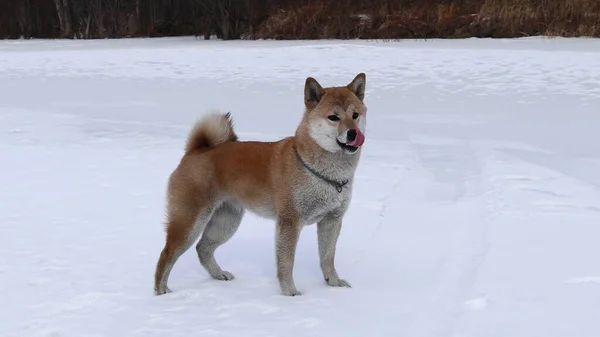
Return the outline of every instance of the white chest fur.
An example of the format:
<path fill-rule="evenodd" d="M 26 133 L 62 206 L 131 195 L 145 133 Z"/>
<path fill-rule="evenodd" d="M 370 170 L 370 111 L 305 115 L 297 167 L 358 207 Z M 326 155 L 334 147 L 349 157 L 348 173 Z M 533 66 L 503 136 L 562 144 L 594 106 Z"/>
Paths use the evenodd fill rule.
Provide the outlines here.
<path fill-rule="evenodd" d="M 313 177 L 302 186 L 298 186 L 295 192 L 295 204 L 297 211 L 300 213 L 301 225 L 310 225 L 316 223 L 329 213 L 335 211 L 345 211 L 349 204 L 352 192 L 352 181 L 349 181 L 339 193 L 335 186 L 329 183 L 324 181 L 317 177 Z"/>

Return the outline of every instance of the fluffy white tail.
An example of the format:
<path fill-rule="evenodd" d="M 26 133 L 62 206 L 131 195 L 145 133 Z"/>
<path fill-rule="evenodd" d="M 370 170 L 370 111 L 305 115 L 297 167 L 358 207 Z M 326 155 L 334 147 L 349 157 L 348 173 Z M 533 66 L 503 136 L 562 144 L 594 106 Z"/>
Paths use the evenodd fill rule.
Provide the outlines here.
<path fill-rule="evenodd" d="M 185 148 L 186 154 L 200 149 L 212 147 L 228 141 L 237 141 L 238 138 L 233 129 L 233 124 L 230 113 L 213 112 L 202 117 L 193 127 L 188 137 Z"/>

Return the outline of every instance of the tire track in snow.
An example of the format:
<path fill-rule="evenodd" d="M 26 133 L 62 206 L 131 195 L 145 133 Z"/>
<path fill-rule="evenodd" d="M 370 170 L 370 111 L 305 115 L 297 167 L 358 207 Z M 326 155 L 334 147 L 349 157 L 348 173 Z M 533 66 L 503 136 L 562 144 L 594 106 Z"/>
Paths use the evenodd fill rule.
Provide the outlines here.
<path fill-rule="evenodd" d="M 441 230 L 445 230 L 450 242 L 444 258 L 437 267 L 436 280 L 429 296 L 430 305 L 409 330 L 410 334 L 415 336 L 440 337 L 453 336 L 455 325 L 465 305 L 469 305 L 469 290 L 476 279 L 480 268 L 486 257 L 490 246 L 489 233 L 492 220 L 497 216 L 501 202 L 495 189 L 485 175 L 485 167 L 492 159 L 487 151 L 480 151 L 470 148 L 470 154 L 478 164 L 482 174 L 472 177 L 468 177 L 464 183 L 467 188 L 465 194 L 453 204 L 447 206 L 445 210 L 454 215 L 446 218 L 447 222 L 439 225 Z M 486 301 L 480 298 L 477 302 L 485 304 L 481 308 L 485 307 Z"/>

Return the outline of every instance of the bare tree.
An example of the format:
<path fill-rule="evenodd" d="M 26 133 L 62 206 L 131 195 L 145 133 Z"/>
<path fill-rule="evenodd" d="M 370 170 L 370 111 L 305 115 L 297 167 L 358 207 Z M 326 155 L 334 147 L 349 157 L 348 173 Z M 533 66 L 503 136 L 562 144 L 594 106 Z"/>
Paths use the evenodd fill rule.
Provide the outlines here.
<path fill-rule="evenodd" d="M 71 7 L 70 0 L 54 0 L 55 5 L 62 33 L 61 37 L 66 38 L 73 38 L 74 36 L 72 15 L 72 11 Z"/>

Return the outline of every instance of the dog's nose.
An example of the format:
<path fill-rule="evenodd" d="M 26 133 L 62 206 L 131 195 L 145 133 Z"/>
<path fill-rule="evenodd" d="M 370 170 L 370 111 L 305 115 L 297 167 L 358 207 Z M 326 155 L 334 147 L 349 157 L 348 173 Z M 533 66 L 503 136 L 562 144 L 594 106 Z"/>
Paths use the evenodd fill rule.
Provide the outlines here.
<path fill-rule="evenodd" d="M 355 129 L 349 129 L 347 133 L 347 141 L 350 142 L 354 141 L 357 135 L 357 133 Z"/>

